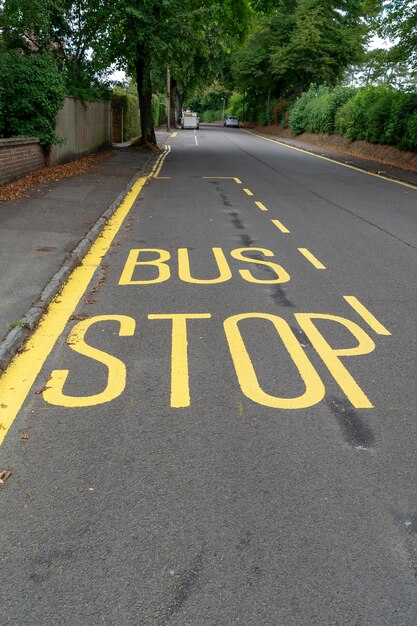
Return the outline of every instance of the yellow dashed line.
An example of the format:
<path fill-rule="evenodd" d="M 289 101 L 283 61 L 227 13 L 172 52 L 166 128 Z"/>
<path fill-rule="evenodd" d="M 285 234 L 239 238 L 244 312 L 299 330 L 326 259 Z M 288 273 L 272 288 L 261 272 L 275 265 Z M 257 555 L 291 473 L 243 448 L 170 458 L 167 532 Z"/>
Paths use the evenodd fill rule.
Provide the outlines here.
<path fill-rule="evenodd" d="M 279 220 L 275 219 L 270 221 L 283 233 L 290 233 L 290 232 Z"/>
<path fill-rule="evenodd" d="M 260 210 L 264 211 L 268 211 L 268 209 L 262 202 L 256 201 L 255 200 L 255 204 Z"/>
<path fill-rule="evenodd" d="M 248 188 L 244 188 L 243 190 L 248 196 L 252 196 L 254 195 Z"/>
<path fill-rule="evenodd" d="M 317 269 L 318 269 L 322 270 L 327 268 L 306 248 L 298 248 L 299 252 Z"/>

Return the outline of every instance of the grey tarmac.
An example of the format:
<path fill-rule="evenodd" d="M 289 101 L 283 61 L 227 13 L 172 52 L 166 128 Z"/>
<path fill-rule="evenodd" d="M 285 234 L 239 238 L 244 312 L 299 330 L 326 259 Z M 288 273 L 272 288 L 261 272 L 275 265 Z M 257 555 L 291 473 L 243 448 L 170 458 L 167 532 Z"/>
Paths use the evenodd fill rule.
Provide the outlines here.
<path fill-rule="evenodd" d="M 210 626 L 247 625 L 413 625 L 417 622 L 416 393 L 415 375 L 417 332 L 416 279 L 417 251 L 417 188 L 383 179 L 235 129 L 201 125 L 200 131 L 176 131 L 168 140 L 169 148 L 143 187 L 39 373 L 0 450 L 1 466 L 13 472 L 0 489 L 0 621 L 2 625 Z M 63 371 L 69 372 L 61 389 L 57 381 Z"/>

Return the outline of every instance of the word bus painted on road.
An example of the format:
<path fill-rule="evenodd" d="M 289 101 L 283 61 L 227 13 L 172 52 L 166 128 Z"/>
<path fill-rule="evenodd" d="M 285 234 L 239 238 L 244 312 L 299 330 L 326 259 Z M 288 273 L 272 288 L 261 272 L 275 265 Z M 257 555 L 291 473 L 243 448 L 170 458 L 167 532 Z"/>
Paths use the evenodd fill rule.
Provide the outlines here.
<path fill-rule="evenodd" d="M 153 248 L 145 248 L 141 249 L 131 249 L 119 281 L 119 285 L 147 285 L 161 283 L 171 279 L 171 269 L 169 263 L 171 256 L 168 250 Z M 258 257 L 273 257 L 274 253 L 268 249 L 260 248 L 239 248 L 229 252 L 232 258 L 244 264 L 251 264 L 268 270 L 274 275 L 270 278 L 257 278 L 247 269 L 238 269 L 239 273 L 242 279 L 250 283 L 269 284 L 287 283 L 290 279 L 290 275 L 282 266 L 274 262 Z M 188 248 L 181 248 L 177 249 L 178 265 L 178 274 L 181 281 L 194 284 L 216 284 L 226 282 L 232 278 L 232 273 L 225 254 L 221 248 L 213 246 L 212 250 L 214 259 L 217 266 L 218 275 L 208 279 L 203 279 L 192 276 Z M 149 255 L 156 255 L 156 259 L 144 260 L 143 257 Z M 149 272 L 153 272 L 153 276 L 149 277 Z"/>

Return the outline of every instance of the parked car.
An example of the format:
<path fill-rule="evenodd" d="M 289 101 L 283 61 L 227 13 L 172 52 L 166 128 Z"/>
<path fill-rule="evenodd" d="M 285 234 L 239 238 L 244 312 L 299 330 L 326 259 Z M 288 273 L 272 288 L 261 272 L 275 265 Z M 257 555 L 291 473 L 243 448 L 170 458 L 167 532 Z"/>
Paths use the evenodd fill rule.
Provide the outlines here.
<path fill-rule="evenodd" d="M 227 127 L 234 127 L 238 128 L 239 126 L 239 121 L 237 116 L 227 116 L 224 121 L 224 126 Z"/>

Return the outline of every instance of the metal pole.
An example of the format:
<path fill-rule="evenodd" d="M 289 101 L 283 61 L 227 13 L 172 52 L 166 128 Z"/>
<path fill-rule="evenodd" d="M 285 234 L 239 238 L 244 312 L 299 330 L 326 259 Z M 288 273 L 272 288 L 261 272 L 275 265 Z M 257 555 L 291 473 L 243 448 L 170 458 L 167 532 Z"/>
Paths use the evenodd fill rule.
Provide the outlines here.
<path fill-rule="evenodd" d="M 167 65 L 167 107 L 166 105 L 167 113 L 167 130 L 169 133 L 170 129 L 170 101 L 171 97 L 170 90 L 170 67 L 171 66 Z"/>

